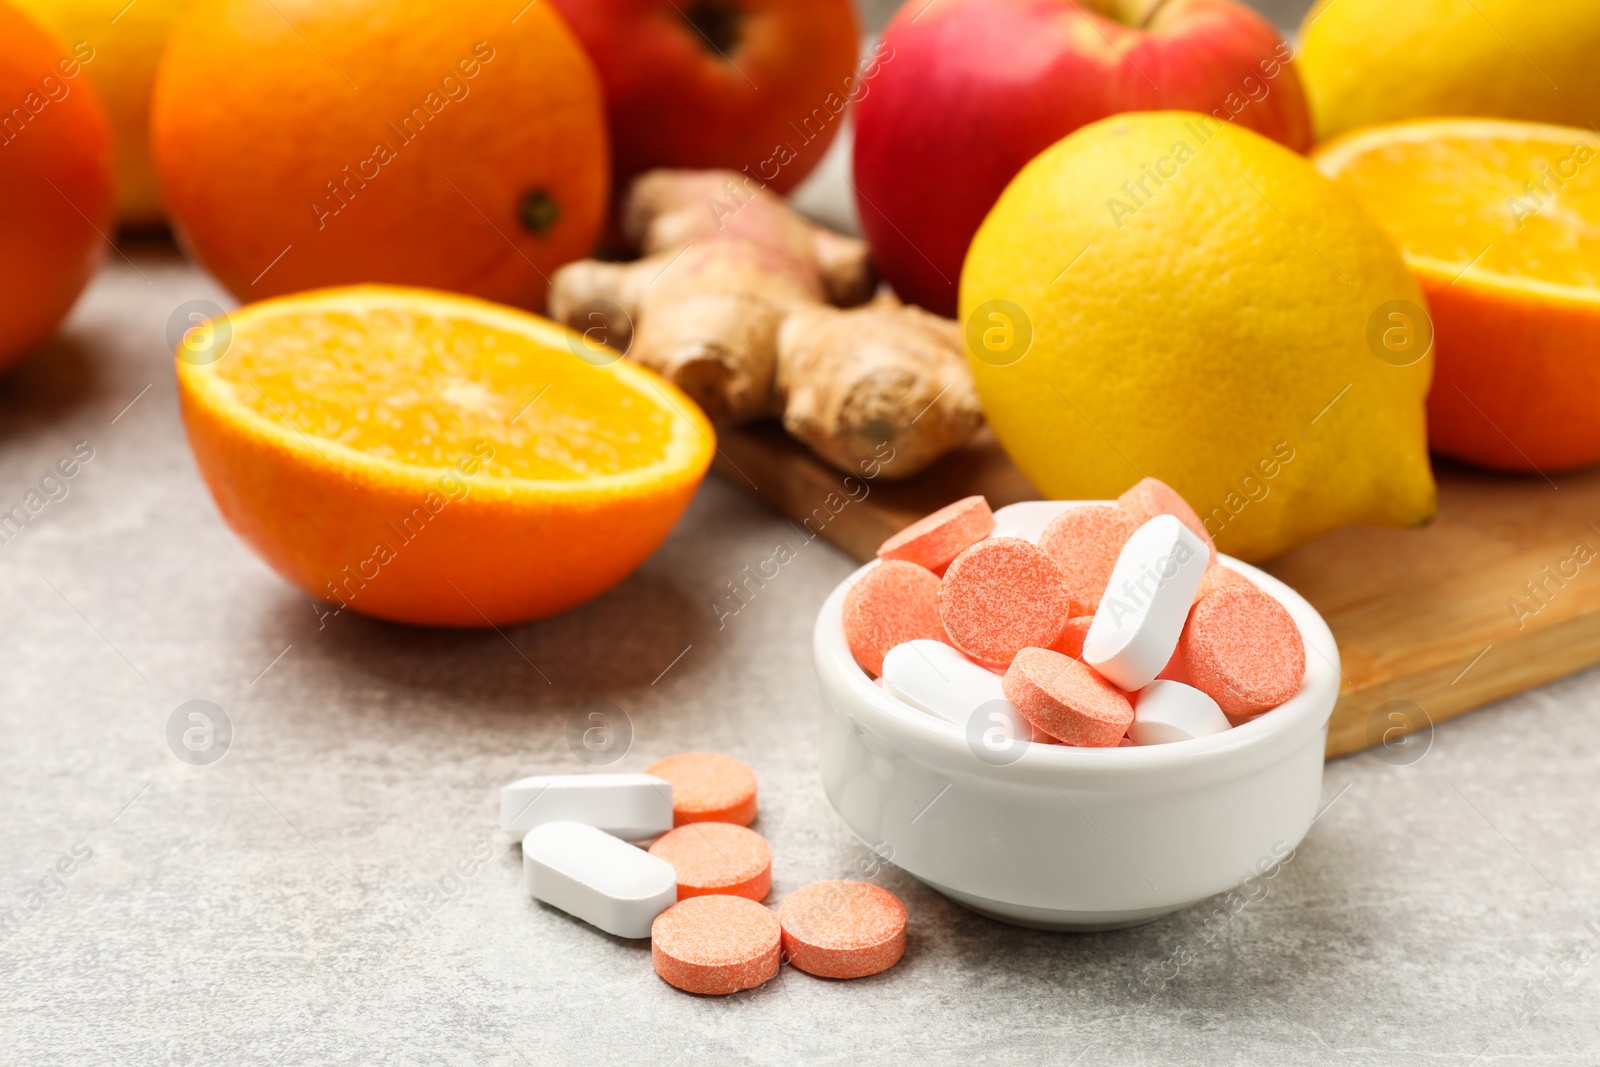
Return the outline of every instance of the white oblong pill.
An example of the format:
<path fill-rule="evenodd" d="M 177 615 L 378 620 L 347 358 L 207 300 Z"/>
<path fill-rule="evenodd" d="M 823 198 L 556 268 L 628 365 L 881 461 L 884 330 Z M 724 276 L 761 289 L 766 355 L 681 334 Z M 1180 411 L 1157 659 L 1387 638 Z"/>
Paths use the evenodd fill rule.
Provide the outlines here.
<path fill-rule="evenodd" d="M 964 728 L 971 728 L 972 716 L 984 707 L 983 730 L 997 723 L 995 715 L 1003 715 L 1023 740 L 1034 740 L 1038 736 L 1029 722 L 1004 695 L 1002 677 L 979 665 L 951 646 L 935 640 L 919 639 L 893 647 L 884 657 L 882 682 L 884 690 L 904 702 L 942 720 Z"/>
<path fill-rule="evenodd" d="M 974 662 L 952 646 L 936 640 L 919 639 L 897 645 L 884 656 L 882 676 L 885 690 L 903 701 L 947 722 L 965 726 L 972 712 L 981 705 L 993 701 L 1005 701 L 1001 677 Z"/>
<path fill-rule="evenodd" d="M 1082 659 L 1126 692 L 1141 689 L 1155 679 L 1172 657 L 1209 559 L 1209 547 L 1173 515 L 1158 515 L 1140 526 L 1123 546 L 1084 642 Z"/>
<path fill-rule="evenodd" d="M 995 527 L 989 537 L 1016 537 L 1037 544 L 1044 529 L 1055 517 L 1078 505 L 1069 501 L 1028 501 L 1004 506 L 994 512 Z"/>
<path fill-rule="evenodd" d="M 566 821 L 547 823 L 531 829 L 523 840 L 524 882 L 528 894 L 621 938 L 648 938 L 654 918 L 677 901 L 677 876 L 669 862 L 587 824 Z"/>
<path fill-rule="evenodd" d="M 522 840 L 527 831 L 542 824 L 559 821 L 583 822 L 625 840 L 640 840 L 661 835 L 673 828 L 671 783 L 656 776 L 636 773 L 604 773 L 534 776 L 520 779 L 501 789 L 501 828 L 515 840 Z"/>
<path fill-rule="evenodd" d="M 1193 739 L 1223 732 L 1231 728 L 1231 724 L 1214 699 L 1196 688 L 1177 681 L 1156 680 L 1139 691 L 1135 704 L 1135 717 L 1126 734 L 1138 745 L 1153 745 Z"/>

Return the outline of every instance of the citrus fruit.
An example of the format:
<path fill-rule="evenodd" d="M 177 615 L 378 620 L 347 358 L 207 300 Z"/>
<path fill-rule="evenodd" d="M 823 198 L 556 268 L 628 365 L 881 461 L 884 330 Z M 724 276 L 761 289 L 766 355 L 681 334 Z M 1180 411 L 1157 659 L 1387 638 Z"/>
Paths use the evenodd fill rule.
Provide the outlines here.
<path fill-rule="evenodd" d="M 1422 293 L 1393 245 L 1366 213 L 1297 154 L 1253 132 L 1191 112 L 1146 112 L 1114 116 L 1078 130 L 1033 159 L 1011 183 L 978 231 L 963 269 L 961 306 L 970 362 L 986 415 L 1006 450 L 1038 488 L 1053 497 L 1106 500 L 1146 476 L 1164 480 L 1190 502 L 1221 550 L 1249 559 L 1270 557 L 1344 523 L 1415 524 L 1432 517 L 1436 497 L 1426 451 L 1423 403 L 1432 364 L 1425 351 L 1405 365 L 1379 358 L 1368 344 L 1369 322 L 1392 306 L 1420 307 Z"/>
<path fill-rule="evenodd" d="M 1429 116 L 1493 116 L 1583 126 L 1600 121 L 1600 7 L 1591 0 L 1546 0 L 1535 5 L 1518 0 L 1321 0 L 1307 15 L 1301 28 L 1298 64 L 1320 139 L 1363 126 Z"/>
<path fill-rule="evenodd" d="M 558 612 L 602 592 L 634 570 L 665 537 L 702 479 L 715 445 L 709 423 L 681 392 L 651 372 L 534 315 L 465 297 L 401 287 L 359 286 L 322 290 L 255 303 L 190 331 L 178 348 L 176 364 L 182 410 L 197 463 L 226 521 L 280 574 L 331 605 L 403 622 L 468 627 L 523 621 Z"/>
<path fill-rule="evenodd" d="M 1303 153 L 1312 143 L 1311 122 L 1289 45 L 1265 17 L 1236 0 L 915 0 L 903 4 L 885 30 L 855 116 L 853 182 L 861 228 L 884 277 L 900 297 L 948 317 L 957 311 L 959 271 L 973 235 L 1010 180 L 1039 152 L 1081 126 L 1119 112 L 1189 108 L 1239 123 Z"/>
<path fill-rule="evenodd" d="M 1329 142 L 1314 154 L 1314 163 L 1365 206 L 1392 235 L 1427 294 L 1436 351 L 1435 378 L 1428 402 L 1430 440 L 1434 450 L 1484 466 L 1521 471 L 1567 469 L 1600 461 L 1600 263 L 1600 136 L 1594 130 L 1497 120 L 1417 120 L 1361 130 Z"/>
<path fill-rule="evenodd" d="M 608 194 L 608 150 L 601 90 L 592 65 L 562 20 L 547 4 L 510 0 L 441 4 L 426 0 L 192 0 L 180 15 L 159 68 L 152 106 L 152 147 L 169 213 L 200 260 L 234 295 L 249 300 L 317 286 L 369 281 L 424 285 L 530 307 L 541 305 L 548 275 L 561 264 L 588 254 L 599 233 Z"/>
<path fill-rule="evenodd" d="M 149 151 L 149 102 L 158 62 L 169 32 L 185 0 L 141 0 L 131 4 L 126 0 L 9 0 L 69 46 L 85 49 L 84 70 L 107 110 L 113 132 L 116 215 L 123 225 L 150 226 L 162 220 L 159 189 Z"/>
<path fill-rule="evenodd" d="M 111 141 L 107 119 L 77 57 L 24 16 L 0 2 L 0 143 L 0 370 L 11 365 L 50 334 L 76 301 L 102 256 L 112 217 Z"/>

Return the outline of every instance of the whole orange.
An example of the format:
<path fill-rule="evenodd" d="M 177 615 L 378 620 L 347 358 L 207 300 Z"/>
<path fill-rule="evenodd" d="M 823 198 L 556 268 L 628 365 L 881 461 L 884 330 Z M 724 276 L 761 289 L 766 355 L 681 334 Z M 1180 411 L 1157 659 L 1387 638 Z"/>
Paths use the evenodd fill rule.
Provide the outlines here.
<path fill-rule="evenodd" d="M 820 162 L 849 105 L 867 90 L 856 67 L 859 31 L 852 0 L 552 0 L 595 60 L 605 87 L 619 194 L 633 175 L 657 167 L 741 169 L 781 193 L 792 189 Z"/>
<path fill-rule="evenodd" d="M 152 148 L 169 212 L 198 258 L 234 295 L 247 300 L 328 284 L 373 281 L 426 285 L 530 307 L 541 305 L 548 275 L 559 265 L 587 254 L 598 236 L 608 193 L 608 146 L 599 81 L 580 45 L 550 5 L 514 0 L 437 3 L 432 0 L 194 0 L 179 18 L 158 71 L 152 106 Z"/>
<path fill-rule="evenodd" d="M 85 287 L 103 252 L 112 217 L 111 131 L 103 107 L 82 75 L 84 57 L 72 53 L 8 5 L 0 1 L 0 370 L 10 366 L 52 332 Z"/>

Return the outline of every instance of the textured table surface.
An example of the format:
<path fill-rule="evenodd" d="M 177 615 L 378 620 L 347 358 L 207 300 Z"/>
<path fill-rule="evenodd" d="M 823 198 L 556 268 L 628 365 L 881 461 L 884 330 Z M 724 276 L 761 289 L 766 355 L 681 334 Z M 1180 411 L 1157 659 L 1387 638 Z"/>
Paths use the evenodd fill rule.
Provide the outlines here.
<path fill-rule="evenodd" d="M 1439 727 L 1419 760 L 1395 766 L 1370 753 L 1328 767 L 1324 815 L 1260 899 L 1213 902 L 1131 932 L 1060 936 L 1004 927 L 948 902 L 854 844 L 826 803 L 815 771 L 818 697 L 807 646 L 814 611 L 852 564 L 721 481 L 709 480 L 672 538 L 638 573 L 596 601 L 548 622 L 483 633 L 429 632 L 318 612 L 309 599 L 274 576 L 222 524 L 196 473 L 179 422 L 164 328 L 173 309 L 189 298 L 225 299 L 205 277 L 159 246 L 113 257 L 57 341 L 0 383 L 0 511 L 22 502 L 63 455 L 94 453 L 0 550 L 8 619 L 0 637 L 0 781 L 4 799 L 0 916 L 0 1055 L 17 1064 L 599 1063 L 1116 1063 L 1546 1064 L 1600 1062 L 1600 857 L 1594 784 L 1600 733 L 1600 675 L 1589 674 Z M 762 780 L 760 829 L 774 845 L 774 900 L 812 879 L 867 875 L 902 896 L 911 914 L 909 951 L 901 965 L 874 979 L 834 984 L 787 969 L 763 990 L 720 1001 L 681 995 L 653 975 L 647 944 L 615 940 L 523 896 L 518 849 L 497 832 L 497 788 L 519 774 L 582 769 L 568 738 L 614 702 L 632 722 L 632 748 L 614 767 L 634 771 L 671 752 L 710 747 L 748 760 Z M 179 762 L 167 740 L 174 709 L 196 698 L 222 707 L 234 729 L 225 757 L 206 767 Z M 795 557 L 735 614 L 725 584 L 783 544 Z"/>

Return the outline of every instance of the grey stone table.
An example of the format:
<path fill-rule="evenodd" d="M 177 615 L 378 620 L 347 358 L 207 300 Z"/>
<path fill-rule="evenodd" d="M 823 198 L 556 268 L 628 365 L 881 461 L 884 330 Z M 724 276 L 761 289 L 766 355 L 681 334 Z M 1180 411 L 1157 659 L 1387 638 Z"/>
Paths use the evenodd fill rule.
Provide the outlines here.
<path fill-rule="evenodd" d="M 1600 841 L 1595 831 L 1600 675 L 1591 673 L 1447 724 L 1397 766 L 1368 753 L 1328 767 L 1324 812 L 1293 859 L 1252 899 L 1224 898 L 1129 932 L 1047 935 L 1003 926 L 950 903 L 856 845 L 827 806 L 816 773 L 817 702 L 807 640 L 817 606 L 853 564 L 713 477 L 656 556 L 610 593 L 561 617 L 496 633 L 427 631 L 320 613 L 307 596 L 281 581 L 224 527 L 198 477 L 180 427 L 165 329 L 171 311 L 188 298 L 225 299 L 204 276 L 159 246 L 115 253 L 58 338 L 0 383 L 0 510 L 39 505 L 19 530 L 0 526 L 0 581 L 9 609 L 0 633 L 0 829 L 0 1055 L 15 1064 L 1063 1063 L 1567 1064 L 1600 1062 Z M 713 748 L 747 759 L 762 780 L 760 829 L 775 848 L 774 899 L 813 879 L 868 876 L 900 895 L 911 912 L 908 955 L 889 973 L 846 984 L 788 970 L 762 990 L 718 1001 L 679 994 L 653 975 L 647 944 L 612 939 L 523 895 L 518 849 L 497 832 L 497 788 L 518 774 L 581 769 L 569 736 L 619 706 L 631 724 L 631 747 L 615 768 L 634 770 L 677 750 Z M 212 701 L 232 726 L 224 757 L 201 767 L 177 759 L 168 721 L 188 700 Z M 796 557 L 735 615 L 723 599 L 728 581 L 785 543 Z"/>

